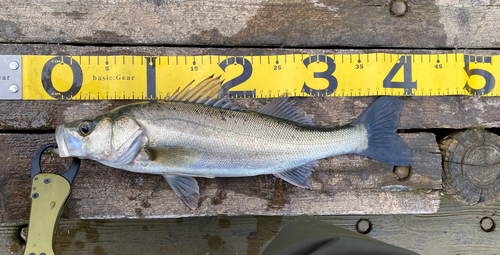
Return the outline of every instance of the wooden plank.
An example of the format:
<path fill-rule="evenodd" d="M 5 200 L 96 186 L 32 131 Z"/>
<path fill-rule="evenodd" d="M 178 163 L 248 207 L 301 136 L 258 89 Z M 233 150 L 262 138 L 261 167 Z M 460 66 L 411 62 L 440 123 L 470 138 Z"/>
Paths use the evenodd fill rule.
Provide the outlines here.
<path fill-rule="evenodd" d="M 377 47 L 446 48 L 497 48 L 500 34 L 497 28 L 500 24 L 497 18 L 500 11 L 498 4 L 493 1 L 405 1 L 409 6 L 405 15 L 400 17 L 393 16 L 390 2 L 379 0 L 347 1 L 338 0 L 328 1 L 262 1 L 258 0 L 216 1 L 113 1 L 95 3 L 91 0 L 66 2 L 63 6 L 57 1 L 44 1 L 25 0 L 4 3 L 0 5 L 0 42 L 106 44 L 191 45 L 273 46 L 308 47 L 338 46 L 347 47 L 364 47 L 376 45 Z"/>
<path fill-rule="evenodd" d="M 367 217 L 373 224 L 373 229 L 368 235 L 379 240 L 414 251 L 421 254 L 497 254 L 500 249 L 500 244 L 494 240 L 500 239 L 500 231 L 486 232 L 482 231 L 480 227 L 480 220 L 484 217 L 491 217 L 497 224 L 500 220 L 497 213 L 500 207 L 500 201 L 490 205 L 474 206 L 468 206 L 449 197 L 442 197 L 441 206 L 437 213 L 433 214 L 417 215 L 402 215 L 384 216 L 372 215 Z M 325 217 L 318 217 L 327 222 L 354 230 L 354 226 L 353 222 L 357 222 L 360 216 L 329 216 Z"/>
<path fill-rule="evenodd" d="M 174 193 L 162 176 L 141 174 L 106 167 L 94 161 L 84 160 L 73 187 L 72 195 L 62 218 L 157 218 L 220 215 L 304 215 L 361 214 L 432 213 L 438 209 L 440 199 L 437 190 L 441 188 L 441 180 L 432 177 L 441 172 L 440 156 L 434 135 L 429 133 L 402 134 L 403 138 L 416 153 L 412 176 L 407 181 L 398 181 L 392 174 L 393 166 L 357 155 L 346 155 L 322 160 L 311 178 L 313 190 L 307 190 L 295 187 L 270 175 L 240 178 L 220 178 L 210 179 L 198 178 L 201 196 L 199 207 L 195 210 L 189 210 Z M 29 166 L 33 154 L 39 146 L 48 142 L 55 142 L 53 134 L 14 134 L 0 134 L 1 153 L 0 162 L 4 162 L 0 168 L 0 222 L 9 222 L 27 219 L 30 205 L 29 194 L 30 187 Z M 42 167 L 45 171 L 63 173 L 69 165 L 70 161 L 50 154 L 43 158 Z M 431 173 L 430 177 L 418 173 Z M 435 162 L 432 166 L 427 162 Z"/>
<path fill-rule="evenodd" d="M 151 219 L 129 220 L 118 219 L 108 220 L 61 220 L 55 238 L 56 254 L 212 254 L 260 254 L 282 228 L 300 217 L 264 216 L 248 216 L 230 217 L 221 215 L 214 217 L 199 217 L 168 219 Z M 353 215 L 331 216 L 313 216 L 316 219 L 354 231 L 356 223 L 360 218 L 367 218 L 373 223 L 372 229 L 367 235 L 373 238 L 426 255 L 443 254 L 497 254 L 500 249 L 500 231 L 484 232 L 479 225 L 481 217 L 490 217 L 498 224 L 500 218 L 496 212 L 500 207 L 500 202 L 487 206 L 468 206 L 445 196 L 437 213 L 420 215 Z M 24 245 L 17 236 L 20 226 L 26 223 L 26 221 L 0 225 L 0 254 L 23 255 Z"/>
<path fill-rule="evenodd" d="M 405 97 L 405 105 L 401 115 L 399 129 L 432 129 L 437 128 L 460 129 L 480 126 L 486 128 L 500 128 L 500 122 L 496 113 L 500 110 L 500 97 L 439 96 L 434 97 Z M 130 100 L 110 101 L 100 100 L 102 101 L 0 101 L 0 130 L 19 131 L 42 130 L 55 130 L 56 125 L 96 115 L 135 101 Z M 376 97 L 356 97 L 350 98 L 340 97 L 338 98 L 296 98 L 297 105 L 304 109 L 307 115 L 320 127 L 331 127 L 349 124 L 359 116 Z M 234 103 L 244 109 L 253 110 L 257 109 L 269 101 L 266 99 L 234 99 Z"/>

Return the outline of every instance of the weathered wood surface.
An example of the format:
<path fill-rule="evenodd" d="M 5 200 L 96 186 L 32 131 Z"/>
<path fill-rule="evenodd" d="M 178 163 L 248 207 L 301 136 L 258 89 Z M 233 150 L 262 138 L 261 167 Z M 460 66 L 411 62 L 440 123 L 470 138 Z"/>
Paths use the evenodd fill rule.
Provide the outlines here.
<path fill-rule="evenodd" d="M 322 160 L 311 177 L 313 190 L 306 190 L 292 186 L 272 176 L 262 176 L 239 178 L 220 178 L 210 179 L 198 178 L 201 196 L 199 207 L 195 210 L 189 210 L 175 194 L 162 176 L 139 174 L 110 168 L 93 161 L 84 160 L 74 184 L 71 198 L 63 214 L 63 218 L 156 218 L 216 215 L 303 215 L 363 214 L 432 213 L 439 208 L 439 195 L 436 190 L 441 188 L 441 178 L 432 179 L 436 174 L 441 172 L 440 157 L 434 135 L 430 133 L 403 134 L 404 139 L 415 152 L 415 163 L 411 177 L 405 181 L 398 181 L 392 174 L 393 166 L 361 156 L 347 155 Z M 29 194 L 30 186 L 29 167 L 32 156 L 38 147 L 45 143 L 54 141 L 54 134 L 0 134 L 1 153 L 0 162 L 4 162 L 0 168 L 0 222 L 8 222 L 28 219 L 30 205 Z M 63 173 L 71 162 L 68 158 L 64 160 L 54 155 L 47 155 L 42 164 L 44 171 Z M 424 173 L 432 173 L 429 177 L 419 174 L 421 167 Z"/>
<path fill-rule="evenodd" d="M 484 217 L 490 217 L 495 220 L 498 225 L 500 218 L 497 214 L 500 203 L 497 202 L 488 206 L 468 206 L 448 197 L 442 197 L 442 202 L 439 210 L 436 214 L 414 215 L 371 216 L 362 218 L 368 218 L 373 224 L 372 230 L 368 235 L 379 240 L 414 251 L 422 255 L 447 254 L 498 254 L 500 249 L 500 243 L 496 242 L 500 236 L 500 231 L 486 232 L 482 231 L 480 227 L 480 220 Z M 336 216 L 326 217 L 317 217 L 329 223 L 354 230 L 354 225 L 360 217 L 352 216 Z"/>
<path fill-rule="evenodd" d="M 443 160 L 443 191 L 454 196 L 461 201 L 472 204 L 481 203 L 494 203 L 500 196 L 500 137 L 482 129 L 470 129 L 460 132 L 456 132 L 440 141 L 440 148 L 442 152 Z"/>
<path fill-rule="evenodd" d="M 500 97 L 441 96 L 433 97 L 405 97 L 405 105 L 401 114 L 399 129 L 433 129 L 437 128 L 460 129 L 473 127 L 496 128 L 500 127 L 500 120 L 497 115 L 500 110 Z M 0 130 L 18 131 L 41 130 L 54 130 L 57 125 L 70 121 L 76 120 L 105 112 L 119 106 L 135 102 L 131 100 L 107 101 L 103 100 L 97 101 L 0 101 Z M 313 98 L 296 98 L 297 105 L 304 109 L 307 115 L 321 127 L 346 125 L 355 120 L 368 105 L 373 101 L 376 97 L 341 97 L 333 98 L 329 97 Z M 234 99 L 235 104 L 250 110 L 255 110 L 270 100 L 264 99 Z"/>
<path fill-rule="evenodd" d="M 495 1 L 470 1 L 466 0 L 450 1 L 407 1 L 407 11 L 405 15 L 397 17 L 391 13 L 391 1 L 375 0 L 345 1 L 341 0 L 275 1 L 248 0 L 224 1 L 178 1 L 156 0 L 142 1 L 136 0 L 114 1 L 66 1 L 62 5 L 60 1 L 12 0 L 0 2 L 0 42 L 105 44 L 189 45 L 285 46 L 316 47 L 326 46 L 361 47 L 466 48 L 494 48 L 499 46 L 499 4 Z"/>
<path fill-rule="evenodd" d="M 242 216 L 238 217 L 219 216 L 215 217 L 200 217 L 169 219 L 152 219 L 130 220 L 119 219 L 109 220 L 62 220 L 57 230 L 55 240 L 56 254 L 94 254 L 98 255 L 111 254 L 238 254 L 256 255 L 260 254 L 281 229 L 289 223 L 295 221 L 298 217 L 264 216 Z M 450 198 L 444 197 L 437 213 L 420 215 L 371 215 L 315 216 L 316 219 L 354 231 L 356 223 L 360 218 L 367 218 L 373 223 L 372 230 L 366 235 L 388 243 L 411 250 L 423 255 L 451 254 L 496 255 L 500 249 L 500 231 L 485 232 L 480 229 L 480 220 L 484 217 L 491 217 L 498 225 L 500 218 L 497 213 L 500 202 L 485 206 L 469 206 Z M 17 234 L 20 226 L 27 222 L 23 222 L 4 224 L 0 225 L 0 253 L 18 255 L 23 254 L 24 246 Z"/>

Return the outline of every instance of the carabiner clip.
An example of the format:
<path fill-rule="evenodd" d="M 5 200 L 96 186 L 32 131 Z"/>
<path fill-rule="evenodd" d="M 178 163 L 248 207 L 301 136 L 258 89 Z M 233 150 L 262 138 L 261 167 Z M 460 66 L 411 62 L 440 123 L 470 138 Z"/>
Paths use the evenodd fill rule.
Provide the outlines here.
<path fill-rule="evenodd" d="M 32 182 L 36 175 L 42 173 L 41 170 L 40 164 L 41 158 L 42 153 L 47 149 L 51 147 L 57 148 L 57 144 L 50 143 L 42 146 L 38 149 L 33 158 L 31 168 L 31 178 Z M 74 156 L 72 163 L 70 167 L 65 174 L 61 175 L 63 177 L 71 184 L 73 183 L 75 177 L 78 172 L 80 164 L 80 159 L 75 157 Z"/>

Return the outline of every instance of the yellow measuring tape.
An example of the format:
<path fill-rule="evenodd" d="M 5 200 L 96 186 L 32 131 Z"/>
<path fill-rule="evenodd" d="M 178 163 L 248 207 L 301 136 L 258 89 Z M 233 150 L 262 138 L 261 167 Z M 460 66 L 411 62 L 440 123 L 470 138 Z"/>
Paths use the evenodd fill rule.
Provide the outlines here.
<path fill-rule="evenodd" d="M 378 53 L 352 54 L 318 55 L 301 54 L 258 56 L 222 56 L 214 55 L 192 56 L 40 56 L 22 55 L 22 99 L 32 100 L 37 99 L 47 100 L 62 99 L 85 100 L 120 99 L 141 99 L 164 98 L 193 80 L 200 81 L 213 74 L 222 76 L 225 92 L 231 97 L 249 97 L 262 98 L 277 97 L 283 94 L 291 96 L 354 96 L 399 95 L 431 96 L 446 95 L 467 95 L 496 96 L 500 94 L 500 86 L 496 86 L 495 77 L 500 77 L 500 56 L 495 55 L 481 56 L 460 53 L 446 54 L 412 54 L 408 55 Z"/>

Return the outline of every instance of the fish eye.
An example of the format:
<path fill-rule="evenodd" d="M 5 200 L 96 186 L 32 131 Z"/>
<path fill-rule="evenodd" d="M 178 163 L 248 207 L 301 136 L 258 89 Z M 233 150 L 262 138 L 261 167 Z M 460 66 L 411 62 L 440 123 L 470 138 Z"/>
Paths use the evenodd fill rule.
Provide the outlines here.
<path fill-rule="evenodd" d="M 88 121 L 84 121 L 79 125 L 79 129 L 80 133 L 82 136 L 86 136 L 90 134 L 92 131 L 93 126 L 92 122 Z"/>

